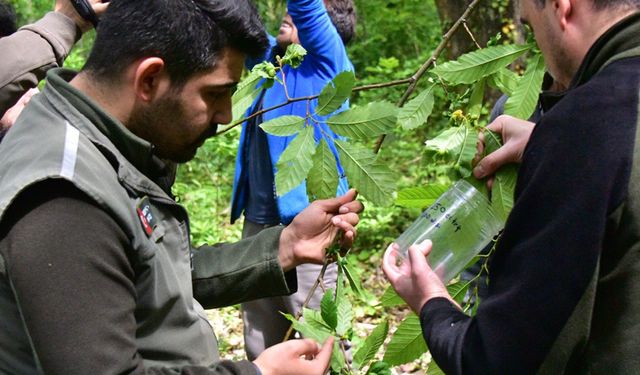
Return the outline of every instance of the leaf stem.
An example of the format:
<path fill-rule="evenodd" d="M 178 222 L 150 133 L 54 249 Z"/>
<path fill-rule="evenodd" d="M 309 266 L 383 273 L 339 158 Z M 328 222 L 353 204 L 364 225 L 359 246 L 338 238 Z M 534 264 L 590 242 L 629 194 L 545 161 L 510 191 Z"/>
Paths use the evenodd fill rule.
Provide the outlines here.
<path fill-rule="evenodd" d="M 296 314 L 295 319 L 298 320 L 302 316 L 303 310 L 307 307 L 317 288 L 320 284 L 324 278 L 327 268 L 331 261 L 330 255 L 325 256 L 323 265 L 318 277 L 309 292 L 299 312 Z M 293 325 L 292 323 L 283 339 L 283 342 L 288 340 L 293 332 Z"/>
<path fill-rule="evenodd" d="M 410 84 L 404 94 L 399 101 L 397 106 L 402 107 L 407 101 L 411 94 L 415 91 L 418 82 L 427 71 L 434 64 L 436 60 L 443 51 L 458 28 L 464 23 L 471 13 L 476 7 L 480 0 L 473 0 L 468 6 L 463 14 L 451 27 L 445 34 L 442 40 L 430 57 L 410 79 Z M 379 153 L 381 147 L 386 135 L 381 135 L 376 142 L 374 149 L 375 154 Z"/>

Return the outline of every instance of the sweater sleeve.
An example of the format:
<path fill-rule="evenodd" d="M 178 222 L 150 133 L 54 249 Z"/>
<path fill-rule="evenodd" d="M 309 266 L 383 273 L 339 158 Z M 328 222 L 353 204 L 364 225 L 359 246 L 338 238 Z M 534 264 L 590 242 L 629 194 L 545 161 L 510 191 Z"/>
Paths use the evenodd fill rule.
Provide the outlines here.
<path fill-rule="evenodd" d="M 427 302 L 421 312 L 423 332 L 434 359 L 447 374 L 533 374 L 542 365 L 570 318 L 587 327 L 591 324 L 589 315 L 573 316 L 582 301 L 589 301 L 597 278 L 601 254 L 609 250 L 616 231 L 615 220 L 610 220 L 626 199 L 634 146 L 637 112 L 627 108 L 637 108 L 637 82 L 619 82 L 604 74 L 588 85 L 582 86 L 561 101 L 537 124 L 525 152 L 516 187 L 516 201 L 489 268 L 489 295 L 480 305 L 476 317 L 470 318 L 459 312 L 448 302 L 437 299 Z M 617 97 L 597 95 L 593 93 L 611 92 L 621 85 L 625 87 Z M 613 77 L 630 77 L 638 74 L 620 74 Z M 579 348 L 580 343 L 577 339 L 569 344 Z M 597 96 L 598 105 L 592 104 Z"/>
<path fill-rule="evenodd" d="M 279 240 L 284 227 L 278 226 L 262 231 L 256 235 L 234 243 L 220 244 L 212 246 L 203 246 L 193 252 L 193 287 L 194 297 L 206 308 L 227 306 L 259 298 L 291 294 L 297 290 L 297 279 L 295 269 L 285 273 L 280 266 L 278 258 Z"/>
<path fill-rule="evenodd" d="M 41 19 L 34 23 L 23 27 L 13 34 L 0 39 L 0 49 L 3 53 L 3 57 L 0 61 L 0 115 L 5 113 L 7 109 L 13 106 L 28 89 L 36 87 L 39 81 L 43 79 L 49 69 L 61 66 L 74 44 L 81 37 L 81 32 L 70 18 L 56 12 L 49 12 Z"/>
<path fill-rule="evenodd" d="M 1 224 L 0 252 L 5 261 L 11 283 L 31 344 L 44 373 L 53 374 L 257 374 L 255 366 L 247 361 L 221 361 L 210 367 L 187 366 L 179 368 L 145 368 L 136 345 L 136 321 L 135 317 L 136 297 L 134 282 L 135 273 L 127 255 L 129 248 L 129 240 L 116 222 L 82 193 L 67 183 L 47 183 L 39 184 L 20 195 Z"/>
<path fill-rule="evenodd" d="M 333 24 L 324 5 L 322 0 L 288 0 L 288 11 L 298 31 L 298 36 L 302 45 L 310 55 L 308 59 L 316 64 L 314 68 L 330 75 L 331 79 L 337 73 L 335 68 L 345 66 L 346 54 L 346 49 L 336 28 Z"/>

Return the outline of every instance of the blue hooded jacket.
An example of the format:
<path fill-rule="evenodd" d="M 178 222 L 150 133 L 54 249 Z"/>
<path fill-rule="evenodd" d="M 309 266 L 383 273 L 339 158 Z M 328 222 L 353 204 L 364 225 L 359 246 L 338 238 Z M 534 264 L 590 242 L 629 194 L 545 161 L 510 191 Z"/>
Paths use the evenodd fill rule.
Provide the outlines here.
<path fill-rule="evenodd" d="M 344 71 L 354 71 L 353 65 L 347 56 L 346 49 L 321 0 L 288 0 L 288 11 L 297 29 L 301 44 L 308 52 L 299 68 L 294 69 L 285 65 L 286 83 L 289 96 L 293 98 L 319 94 L 327 83 L 331 81 L 336 75 Z M 245 178 L 240 184 L 243 169 L 245 165 L 243 147 L 248 147 L 245 141 L 248 124 L 244 123 L 240 138 L 240 147 L 237 157 L 233 191 L 231 219 L 232 223 L 240 217 L 246 205 L 247 186 Z M 277 197 L 277 202 L 281 223 L 287 224 L 309 204 L 306 189 L 306 181 L 284 195 Z M 280 137 L 267 134 L 274 177 L 277 171 L 276 164 L 283 152 L 295 136 Z M 300 101 L 263 114 L 263 122 L 285 115 L 296 115 L 305 117 L 307 112 L 307 101 Z M 344 194 L 348 187 L 333 140 L 337 137 L 329 127 L 322 123 L 323 132 L 333 138 L 324 137 L 336 158 L 340 179 L 337 191 L 338 195 Z M 277 83 L 265 92 L 262 108 L 268 108 L 287 101 L 283 86 Z M 271 47 L 263 60 L 273 59 L 272 52 L 276 44 L 275 38 L 270 37 Z M 315 134 L 316 143 L 323 136 L 316 125 Z M 313 113 L 317 105 L 317 100 L 312 100 L 309 110 Z M 260 60 L 247 63 L 249 70 Z M 339 111 L 349 108 L 346 102 Z M 247 112 L 252 113 L 256 104 Z M 282 78 L 279 71 L 278 78 Z"/>

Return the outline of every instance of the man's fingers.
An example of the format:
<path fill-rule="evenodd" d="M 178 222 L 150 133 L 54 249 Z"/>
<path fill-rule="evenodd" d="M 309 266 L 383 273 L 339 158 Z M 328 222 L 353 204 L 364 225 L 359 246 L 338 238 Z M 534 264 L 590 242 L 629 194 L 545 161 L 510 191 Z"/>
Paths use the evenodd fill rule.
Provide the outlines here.
<path fill-rule="evenodd" d="M 388 247 L 384 253 L 382 267 L 383 271 L 391 283 L 393 284 L 400 275 L 399 269 L 397 265 L 397 254 L 398 245 L 392 242 Z"/>
<path fill-rule="evenodd" d="M 282 344 L 288 344 L 291 348 L 292 353 L 296 358 L 304 356 L 311 358 L 315 357 L 319 352 L 320 349 L 318 343 L 311 339 L 302 339 L 298 340 L 290 340 Z"/>
<path fill-rule="evenodd" d="M 349 203 L 355 200 L 357 193 L 355 189 L 350 189 L 347 193 L 341 196 L 335 198 L 315 201 L 314 203 L 320 206 L 326 212 L 337 212 L 340 207 Z"/>
<path fill-rule="evenodd" d="M 426 272 L 429 268 L 426 258 L 430 252 L 432 247 L 432 244 L 430 240 L 427 240 L 418 245 L 412 245 L 409 249 L 408 253 L 411 265 L 411 271 L 413 275 Z"/>
<path fill-rule="evenodd" d="M 323 365 L 324 369 L 322 373 L 326 373 L 329 366 L 332 352 L 334 344 L 334 338 L 335 337 L 331 336 L 323 343 L 322 348 L 316 356 L 314 361 L 317 361 L 317 363 Z"/>
<path fill-rule="evenodd" d="M 493 175 L 502 165 L 513 162 L 514 155 L 511 149 L 506 146 L 502 146 L 494 152 L 486 156 L 478 162 L 476 166 L 473 171 L 474 177 L 480 179 L 490 175 Z"/>
<path fill-rule="evenodd" d="M 361 201 L 354 200 L 343 205 L 339 208 L 339 212 L 340 214 L 344 214 L 350 212 L 359 213 L 363 211 L 364 210 L 364 206 Z"/>

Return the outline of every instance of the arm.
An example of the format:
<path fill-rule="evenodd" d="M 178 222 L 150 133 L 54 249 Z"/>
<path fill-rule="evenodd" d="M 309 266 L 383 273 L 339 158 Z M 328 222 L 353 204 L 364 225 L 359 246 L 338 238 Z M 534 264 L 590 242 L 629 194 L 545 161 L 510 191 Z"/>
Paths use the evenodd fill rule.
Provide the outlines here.
<path fill-rule="evenodd" d="M 32 24 L 24 26 L 15 33 L 0 40 L 0 50 L 5 54 L 0 61 L 0 115 L 10 109 L 28 89 L 36 87 L 39 81 L 43 79 L 49 69 L 61 66 L 74 44 L 80 37 L 83 31 L 88 30 L 91 26 L 88 22 L 79 17 L 68 0 L 57 0 L 54 11 L 46 14 L 43 18 Z M 108 4 L 102 4 L 100 0 L 90 0 L 93 8 L 97 15 L 101 15 L 106 9 Z"/>
<path fill-rule="evenodd" d="M 359 220 L 358 214 L 363 208 L 362 204 L 355 200 L 356 192 L 352 190 L 343 196 L 331 199 L 316 201 L 299 213 L 287 227 L 276 227 L 265 230 L 257 235 L 232 244 L 224 244 L 213 247 L 202 247 L 193 254 L 193 288 L 195 298 L 206 308 L 229 305 L 265 296 L 280 295 L 293 292 L 297 289 L 295 273 L 291 271 L 298 265 L 304 263 L 322 263 L 324 259 L 324 250 L 333 243 L 339 231 L 344 232 L 342 247 L 349 248 L 356 234 L 355 226 Z"/>
<path fill-rule="evenodd" d="M 623 118 L 627 113 L 614 115 L 594 108 L 587 114 L 583 106 L 575 106 L 573 112 L 556 112 L 556 118 L 549 112 L 539 125 L 527 149 L 519 175 L 517 199 L 491 264 L 489 297 L 482 302 L 475 318 L 468 317 L 446 298 L 429 296 L 443 286 L 436 281 L 426 279 L 430 272 L 416 272 L 420 282 L 414 282 L 400 294 L 418 293 L 426 302 L 423 307 L 414 307 L 421 315 L 423 334 L 433 356 L 442 369 L 450 374 L 499 373 L 534 373 L 540 366 L 576 308 L 592 291 L 600 255 L 607 243 L 608 217 L 623 202 L 628 182 L 635 127 L 626 125 L 635 121 Z M 587 325 L 589 316 L 583 316 Z"/>
<path fill-rule="evenodd" d="M 221 361 L 208 368 L 189 366 L 181 368 L 145 368 L 136 345 L 136 333 L 134 272 L 127 256 L 129 240 L 113 219 L 68 183 L 46 183 L 35 187 L 20 196 L 2 223 L 3 235 L 0 241 L 0 251 L 6 263 L 23 318 L 44 373 L 73 374 L 256 374 L 254 366 L 246 361 L 235 362 Z"/>
<path fill-rule="evenodd" d="M 302 45 L 307 51 L 309 55 L 307 59 L 317 65 L 316 68 L 327 74 L 330 79 L 338 73 L 337 68 L 343 66 L 347 58 L 345 47 L 323 4 L 323 0 L 288 0 L 288 11 L 292 19 L 298 30 L 298 36 Z"/>

